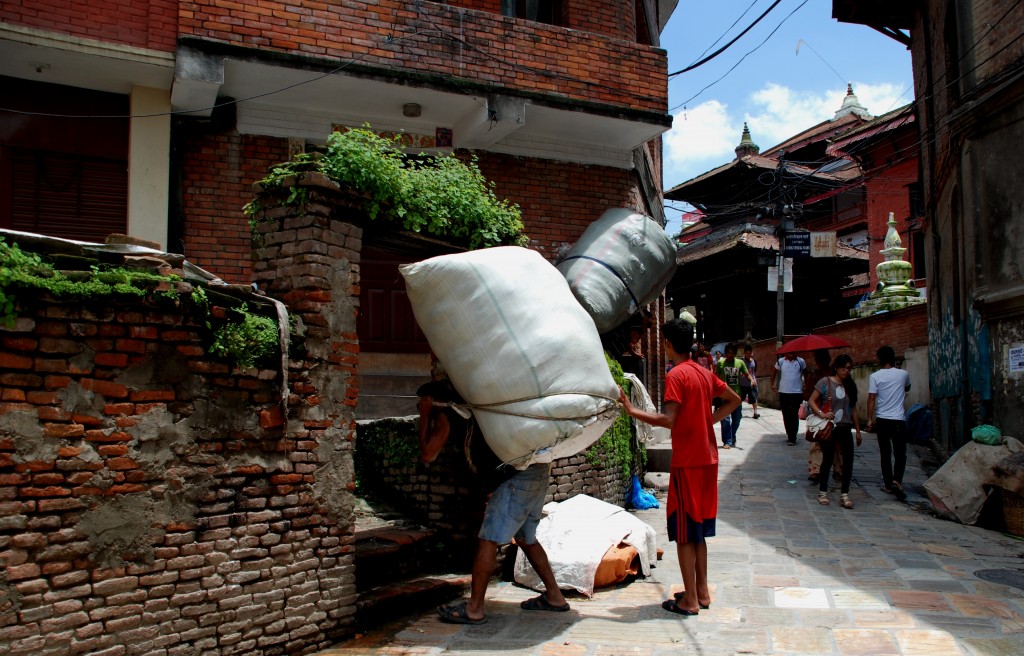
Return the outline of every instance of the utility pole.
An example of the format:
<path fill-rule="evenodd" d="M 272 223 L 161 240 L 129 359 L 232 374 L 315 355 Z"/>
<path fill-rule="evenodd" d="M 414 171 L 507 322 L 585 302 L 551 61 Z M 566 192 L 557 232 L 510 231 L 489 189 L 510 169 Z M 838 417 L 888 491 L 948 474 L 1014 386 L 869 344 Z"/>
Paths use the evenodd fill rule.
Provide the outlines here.
<path fill-rule="evenodd" d="M 784 339 L 785 321 L 785 247 L 787 232 L 794 228 L 794 217 L 801 212 L 802 208 L 791 200 L 789 196 L 785 180 L 785 152 L 779 156 L 778 176 L 780 188 L 780 195 L 776 205 L 776 214 L 779 218 L 778 235 L 779 250 L 778 255 L 777 280 L 777 348 L 781 347 Z"/>

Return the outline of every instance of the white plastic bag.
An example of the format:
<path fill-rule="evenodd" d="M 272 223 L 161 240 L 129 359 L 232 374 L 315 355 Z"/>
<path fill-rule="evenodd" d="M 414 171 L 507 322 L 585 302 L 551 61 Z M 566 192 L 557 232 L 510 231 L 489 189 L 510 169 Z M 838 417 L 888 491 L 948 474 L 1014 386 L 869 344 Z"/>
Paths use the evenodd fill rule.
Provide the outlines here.
<path fill-rule="evenodd" d="M 653 219 L 629 209 L 615 208 L 607 211 L 587 228 L 565 258 L 558 265 L 576 298 L 593 319 L 600 334 L 618 326 L 641 308 L 656 300 L 673 276 L 676 269 L 676 244 Z"/>
<path fill-rule="evenodd" d="M 563 276 L 537 252 L 520 247 L 500 247 L 437 257 L 400 267 L 417 322 L 457 390 L 470 406 L 487 443 L 501 460 L 521 469 L 536 462 L 546 462 L 577 453 L 597 441 L 617 415 L 618 389 L 610 373 L 594 323 L 572 295 Z"/>

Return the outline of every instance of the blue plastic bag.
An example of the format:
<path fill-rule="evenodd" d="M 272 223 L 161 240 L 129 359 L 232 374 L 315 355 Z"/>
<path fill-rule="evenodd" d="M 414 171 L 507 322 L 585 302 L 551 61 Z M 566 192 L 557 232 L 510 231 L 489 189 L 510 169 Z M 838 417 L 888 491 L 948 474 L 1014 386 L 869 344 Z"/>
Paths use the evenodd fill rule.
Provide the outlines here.
<path fill-rule="evenodd" d="M 638 477 L 635 473 L 632 477 L 631 488 L 627 493 L 626 498 L 627 503 L 636 509 L 641 510 L 654 508 L 658 508 L 659 504 L 656 498 L 651 494 L 642 488 Z"/>

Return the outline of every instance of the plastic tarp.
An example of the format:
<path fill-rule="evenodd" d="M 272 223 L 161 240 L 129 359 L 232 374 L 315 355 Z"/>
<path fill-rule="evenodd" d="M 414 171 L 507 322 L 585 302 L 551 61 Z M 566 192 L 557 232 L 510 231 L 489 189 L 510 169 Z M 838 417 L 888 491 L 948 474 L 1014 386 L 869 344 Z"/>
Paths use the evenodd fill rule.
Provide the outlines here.
<path fill-rule="evenodd" d="M 545 515 L 538 524 L 537 539 L 546 552 L 559 587 L 566 589 L 574 589 L 588 596 L 593 595 L 596 572 L 606 552 L 624 542 L 637 550 L 640 561 L 640 573 L 649 577 L 652 564 L 657 560 L 657 535 L 653 528 L 621 508 L 586 495 L 578 495 L 562 502 L 546 504 L 544 508 Z M 513 577 L 517 583 L 536 590 L 543 590 L 543 584 L 521 549 L 517 551 Z"/>
<path fill-rule="evenodd" d="M 604 333 L 620 325 L 633 314 L 659 297 L 676 270 L 676 244 L 653 219 L 627 208 L 614 208 L 608 210 L 596 221 L 589 226 L 558 266 L 579 302 L 593 318 L 599 333 Z"/>
<path fill-rule="evenodd" d="M 618 415 L 618 388 L 612 378 L 594 322 L 569 292 L 568 284 L 556 269 L 536 251 L 515 247 L 498 247 L 432 258 L 400 267 L 416 320 L 456 389 L 469 405 L 488 445 L 502 461 L 519 468 L 576 454 L 596 442 Z"/>
<path fill-rule="evenodd" d="M 1002 445 L 987 445 L 972 441 L 965 444 L 956 451 L 937 472 L 923 484 L 935 509 L 939 514 L 956 519 L 964 524 L 971 525 L 977 522 L 986 501 L 996 480 L 992 469 L 1011 455 L 1024 452 L 1024 444 L 1011 437 L 1006 437 Z"/>

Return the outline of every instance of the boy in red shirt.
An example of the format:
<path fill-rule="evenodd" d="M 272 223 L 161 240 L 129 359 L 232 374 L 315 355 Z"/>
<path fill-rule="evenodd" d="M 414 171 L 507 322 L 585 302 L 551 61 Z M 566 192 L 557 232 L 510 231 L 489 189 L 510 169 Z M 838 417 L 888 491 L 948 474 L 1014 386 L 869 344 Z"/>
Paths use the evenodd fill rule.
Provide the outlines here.
<path fill-rule="evenodd" d="M 707 578 L 707 546 L 705 538 L 716 535 L 718 455 L 714 425 L 733 412 L 741 403 L 739 396 L 723 381 L 688 357 L 693 338 L 692 328 L 684 321 L 678 319 L 665 323 L 662 329 L 667 357 L 678 364 L 666 375 L 663 414 L 645 412 L 632 406 L 627 396 L 620 389 L 620 399 L 627 414 L 646 423 L 671 429 L 672 455 L 668 500 L 666 508 L 669 540 L 676 542 L 678 555 L 685 591 L 662 604 L 663 609 L 684 615 L 697 615 L 700 608 L 708 608 L 711 602 Z M 712 413 L 711 402 L 713 397 L 720 397 L 725 403 Z"/>

